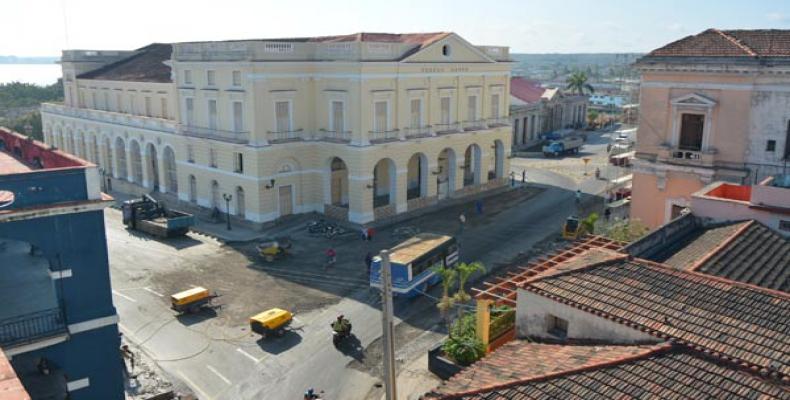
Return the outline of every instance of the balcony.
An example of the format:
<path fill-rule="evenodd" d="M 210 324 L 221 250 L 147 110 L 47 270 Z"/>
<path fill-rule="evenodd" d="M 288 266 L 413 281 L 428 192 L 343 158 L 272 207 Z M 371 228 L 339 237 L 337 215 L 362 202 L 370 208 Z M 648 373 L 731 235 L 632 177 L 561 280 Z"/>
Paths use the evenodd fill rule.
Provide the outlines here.
<path fill-rule="evenodd" d="M 67 334 L 67 328 L 65 322 L 65 318 L 61 309 L 56 307 L 54 308 L 0 320 L 0 347 L 5 348 L 31 343 L 41 339 Z"/>
<path fill-rule="evenodd" d="M 47 103 L 41 103 L 41 112 L 45 114 L 51 114 L 103 123 L 118 125 L 168 133 L 176 133 L 176 122 L 172 120 L 159 118 L 134 115 L 117 112 L 89 109 L 69 107 L 61 104 Z"/>
<path fill-rule="evenodd" d="M 352 131 L 334 131 L 323 129 L 321 129 L 321 138 L 328 141 L 335 142 L 339 142 L 343 143 L 351 141 Z"/>
<path fill-rule="evenodd" d="M 472 131 L 483 130 L 488 129 L 488 127 L 485 120 L 475 120 L 471 121 L 465 121 L 462 123 L 462 127 L 464 131 Z"/>
<path fill-rule="evenodd" d="M 377 131 L 369 131 L 369 139 L 371 143 L 379 143 L 383 142 L 399 140 L 399 132 L 398 128 L 393 130 Z"/>
<path fill-rule="evenodd" d="M 491 118 L 486 121 L 487 126 L 491 128 L 498 127 L 510 126 L 510 121 L 508 117 L 498 117 L 496 118 Z"/>
<path fill-rule="evenodd" d="M 201 127 L 178 124 L 178 134 L 191 137 L 207 139 L 211 139 L 238 144 L 249 144 L 249 132 L 245 131 L 229 131 L 212 128 Z"/>
<path fill-rule="evenodd" d="M 460 132 L 461 128 L 459 123 L 448 123 L 446 124 L 437 124 L 433 126 L 433 130 L 438 135 L 454 133 Z"/>
<path fill-rule="evenodd" d="M 426 126 L 420 127 L 412 127 L 404 128 L 405 136 L 407 138 L 411 138 L 428 137 L 433 135 L 432 130 L 430 125 Z"/>
<path fill-rule="evenodd" d="M 303 129 L 295 129 L 297 130 L 275 131 L 268 131 L 267 133 L 268 139 L 270 143 L 282 143 L 287 142 L 298 141 L 303 140 L 302 135 Z"/>

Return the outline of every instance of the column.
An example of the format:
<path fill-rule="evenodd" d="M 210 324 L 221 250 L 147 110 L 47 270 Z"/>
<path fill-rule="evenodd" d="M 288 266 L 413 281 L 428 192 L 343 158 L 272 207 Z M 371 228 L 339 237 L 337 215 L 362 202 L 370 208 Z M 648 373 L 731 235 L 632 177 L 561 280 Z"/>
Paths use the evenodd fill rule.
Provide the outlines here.
<path fill-rule="evenodd" d="M 134 181 L 134 170 L 133 166 L 131 145 L 127 142 L 126 151 L 127 176 L 127 181 L 133 183 Z"/>
<path fill-rule="evenodd" d="M 434 197 L 438 195 L 437 179 L 438 175 L 434 175 L 434 171 L 438 171 L 439 167 L 438 163 L 432 164 L 428 164 L 427 180 L 426 197 L 431 198 L 429 197 Z M 436 160 L 436 157 L 433 158 Z"/>
<path fill-rule="evenodd" d="M 149 156 L 145 150 L 147 146 L 143 146 L 141 149 L 142 179 L 142 186 L 146 188 L 152 188 L 153 184 L 153 180 L 148 181 L 151 174 L 150 168 L 151 170 L 151 163 L 152 161 Z"/>
<path fill-rule="evenodd" d="M 162 152 L 157 152 L 158 159 L 157 163 L 158 167 L 157 172 L 158 173 L 159 187 L 158 189 L 161 194 L 167 192 L 167 182 L 165 178 L 167 174 L 164 155 L 164 148 Z"/>
<path fill-rule="evenodd" d="M 407 204 L 408 168 L 403 170 L 397 170 L 396 177 L 396 197 L 395 201 L 396 209 L 396 213 L 401 213 L 407 211 Z"/>
<path fill-rule="evenodd" d="M 373 210 L 373 188 L 372 190 L 373 177 L 372 172 L 361 176 L 355 175 L 349 175 L 349 221 L 360 224 L 369 222 L 374 219 Z"/>

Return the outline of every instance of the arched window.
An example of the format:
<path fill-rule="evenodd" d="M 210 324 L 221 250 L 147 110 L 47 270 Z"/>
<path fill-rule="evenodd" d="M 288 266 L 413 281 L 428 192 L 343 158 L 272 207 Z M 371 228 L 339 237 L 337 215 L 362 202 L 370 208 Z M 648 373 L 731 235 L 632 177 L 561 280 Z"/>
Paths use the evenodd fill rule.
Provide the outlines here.
<path fill-rule="evenodd" d="M 451 55 L 451 47 L 448 45 L 446 44 L 442 46 L 442 52 L 443 56 L 447 57 Z"/>

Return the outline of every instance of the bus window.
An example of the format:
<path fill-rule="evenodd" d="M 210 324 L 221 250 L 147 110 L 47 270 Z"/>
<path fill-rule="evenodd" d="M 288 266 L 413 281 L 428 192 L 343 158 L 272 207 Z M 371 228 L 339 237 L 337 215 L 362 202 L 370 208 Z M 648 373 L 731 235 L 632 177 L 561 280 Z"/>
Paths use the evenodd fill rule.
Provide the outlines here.
<path fill-rule="evenodd" d="M 423 272 L 437 265 L 442 265 L 442 260 L 443 258 L 441 254 L 436 254 L 424 260 L 419 261 L 412 264 L 412 277 L 415 277 L 419 275 Z"/>

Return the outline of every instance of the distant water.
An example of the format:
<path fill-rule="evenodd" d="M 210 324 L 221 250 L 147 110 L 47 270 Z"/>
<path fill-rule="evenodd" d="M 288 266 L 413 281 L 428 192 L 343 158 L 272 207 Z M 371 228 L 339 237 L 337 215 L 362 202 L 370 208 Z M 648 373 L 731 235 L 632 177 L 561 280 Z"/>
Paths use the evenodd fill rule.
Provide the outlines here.
<path fill-rule="evenodd" d="M 62 75 L 61 65 L 57 64 L 0 64 L 0 84 L 13 82 L 16 81 L 41 85 L 47 85 L 55 83 Z"/>

